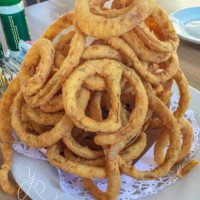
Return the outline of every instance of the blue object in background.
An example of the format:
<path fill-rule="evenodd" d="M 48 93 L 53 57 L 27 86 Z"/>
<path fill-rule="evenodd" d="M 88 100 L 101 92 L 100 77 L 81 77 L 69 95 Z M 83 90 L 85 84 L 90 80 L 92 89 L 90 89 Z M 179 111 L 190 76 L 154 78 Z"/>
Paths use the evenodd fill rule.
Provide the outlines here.
<path fill-rule="evenodd" d="M 198 7 L 192 7 L 179 10 L 171 14 L 170 17 L 173 22 L 173 23 L 178 35 L 183 39 L 187 41 L 192 42 L 198 44 L 200 44 L 200 6 Z"/>

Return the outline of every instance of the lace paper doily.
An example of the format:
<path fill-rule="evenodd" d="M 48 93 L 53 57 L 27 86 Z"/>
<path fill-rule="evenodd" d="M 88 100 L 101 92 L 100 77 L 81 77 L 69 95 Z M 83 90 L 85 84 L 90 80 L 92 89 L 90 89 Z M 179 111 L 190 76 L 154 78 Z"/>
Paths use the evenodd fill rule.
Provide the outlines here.
<path fill-rule="evenodd" d="M 134 179 L 125 175 L 121 175 L 121 189 L 120 193 L 119 200 L 130 200 L 135 199 L 156 193 L 160 190 L 171 184 L 175 182 L 178 178 L 176 174 L 177 169 L 181 167 L 181 165 L 185 162 L 196 153 L 199 148 L 199 141 L 200 127 L 196 123 L 195 116 L 193 110 L 188 110 L 185 115 L 185 118 L 189 120 L 193 127 L 194 137 L 190 155 L 183 161 L 183 163 L 175 167 L 165 176 L 156 180 L 142 181 Z M 58 168 L 58 172 L 60 179 L 60 183 L 61 189 L 67 193 L 75 196 L 80 197 L 80 196 L 86 200 L 92 200 L 94 199 L 83 187 L 81 180 L 78 176 L 74 175 L 64 172 Z M 47 160 L 45 154 L 46 151 L 43 149 L 35 149 L 27 147 L 27 145 L 21 142 L 16 140 L 16 141 L 13 145 L 13 147 L 17 152 L 25 155 L 31 157 L 44 160 Z M 154 147 L 152 146 L 147 152 L 135 165 L 135 167 L 141 170 L 149 170 L 156 167 L 156 163 L 154 162 L 153 155 L 153 151 Z M 106 180 L 100 180 L 95 179 L 94 182 L 102 191 L 106 191 L 107 185 Z M 178 98 L 175 93 L 172 98 L 170 107 L 172 111 L 177 107 Z"/>

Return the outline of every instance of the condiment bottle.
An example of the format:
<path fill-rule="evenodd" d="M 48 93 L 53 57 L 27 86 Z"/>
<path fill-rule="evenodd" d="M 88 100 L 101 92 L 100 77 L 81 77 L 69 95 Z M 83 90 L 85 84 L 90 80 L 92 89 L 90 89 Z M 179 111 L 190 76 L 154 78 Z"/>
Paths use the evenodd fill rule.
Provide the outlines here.
<path fill-rule="evenodd" d="M 21 38 L 23 41 L 31 40 L 29 31 L 28 29 L 26 17 L 24 7 L 22 0 L 0 0 L 0 16 L 3 28 L 9 51 L 11 57 L 16 57 L 18 53 L 19 49 L 18 45 Z"/>

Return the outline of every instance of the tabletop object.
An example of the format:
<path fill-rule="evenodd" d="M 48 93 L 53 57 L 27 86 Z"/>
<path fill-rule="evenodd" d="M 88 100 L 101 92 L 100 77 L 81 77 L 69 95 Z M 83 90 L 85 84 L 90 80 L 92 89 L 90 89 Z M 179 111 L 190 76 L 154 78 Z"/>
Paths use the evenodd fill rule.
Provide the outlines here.
<path fill-rule="evenodd" d="M 196 6 L 198 7 L 191 7 L 183 9 L 181 9 L 172 13 L 170 16 L 171 20 L 173 21 L 174 27 L 179 37 L 187 41 L 191 42 L 195 44 L 199 44 L 200 46 L 200 6 Z"/>
<path fill-rule="evenodd" d="M 28 20 L 30 30 L 31 34 L 33 40 L 37 40 L 45 29 L 47 28 L 49 24 L 55 20 L 58 16 L 73 9 L 74 4 L 75 0 L 50 0 L 50 1 L 42 3 L 37 4 L 26 8 L 26 12 Z M 189 82 L 189 84 L 199 90 L 200 90 L 200 46 L 192 44 L 182 41 L 180 41 L 180 45 L 178 51 L 179 56 L 180 64 Z M 175 10 L 191 6 L 195 6 L 200 5 L 200 0 L 187 0 L 189 1 L 177 0 L 172 1 L 164 0 L 157 0 L 158 4 L 168 12 L 169 14 L 175 11 Z M 0 200 L 16 200 L 18 197 L 9 197 L 5 195 L 0 193 Z M 2 40 L 3 36 L 2 33 L 2 29 L 0 29 L 0 37 Z M 5 44 L 4 45 L 5 48 Z"/>

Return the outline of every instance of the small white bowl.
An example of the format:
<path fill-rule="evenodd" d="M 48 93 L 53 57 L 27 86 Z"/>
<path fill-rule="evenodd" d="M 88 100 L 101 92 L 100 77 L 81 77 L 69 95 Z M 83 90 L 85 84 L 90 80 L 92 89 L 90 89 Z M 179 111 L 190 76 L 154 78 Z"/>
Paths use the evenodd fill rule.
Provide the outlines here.
<path fill-rule="evenodd" d="M 185 40 L 196 44 L 200 44 L 200 6 L 198 7 L 192 7 L 183 9 L 176 11 L 170 15 L 170 17 L 173 22 L 175 28 L 179 37 Z"/>

